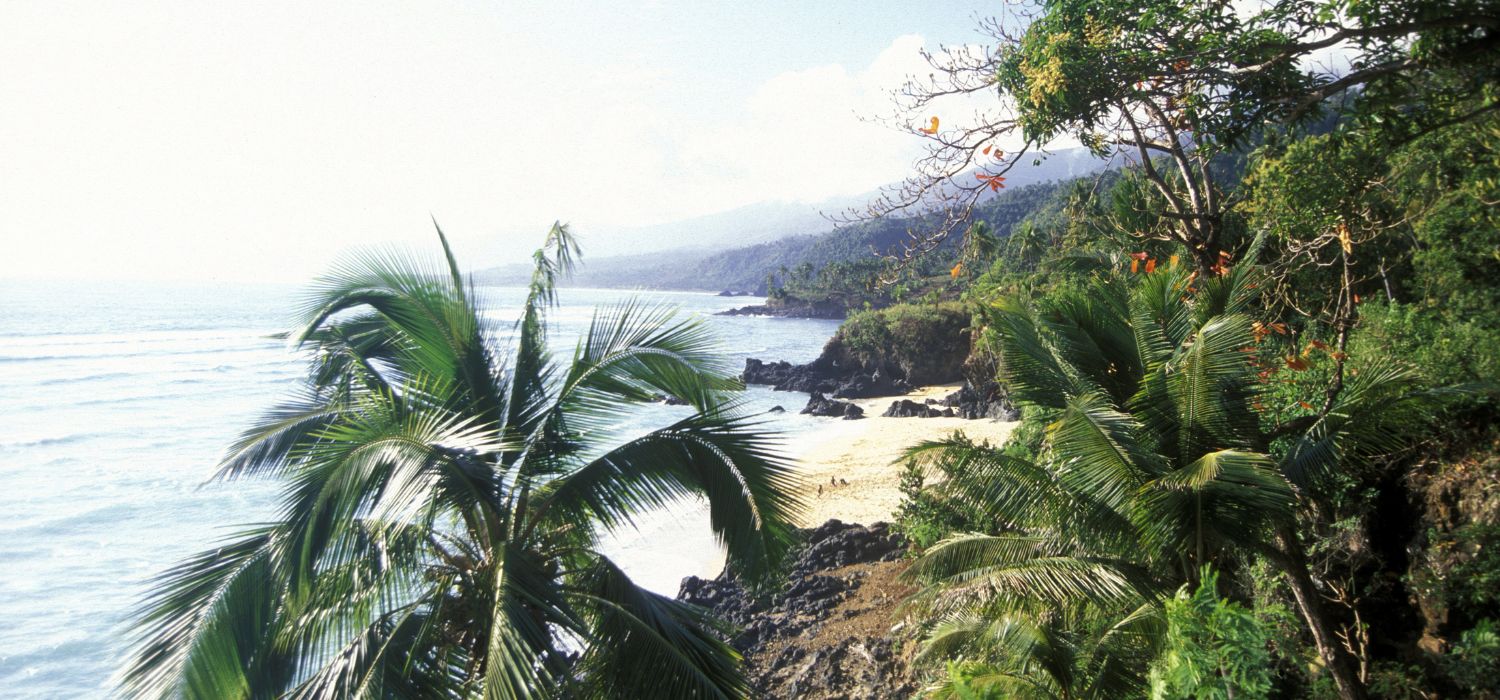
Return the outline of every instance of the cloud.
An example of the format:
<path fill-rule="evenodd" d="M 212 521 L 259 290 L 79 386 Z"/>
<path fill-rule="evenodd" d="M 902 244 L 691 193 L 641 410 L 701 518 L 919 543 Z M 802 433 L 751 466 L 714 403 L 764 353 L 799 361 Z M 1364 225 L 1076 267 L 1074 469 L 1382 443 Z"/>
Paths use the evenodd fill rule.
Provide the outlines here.
<path fill-rule="evenodd" d="M 863 192 L 906 175 L 921 141 L 864 119 L 891 111 L 890 91 L 923 70 L 920 36 L 900 36 L 865 63 L 814 65 L 753 77 L 694 50 L 637 45 L 621 36 L 591 54 L 523 24 L 529 13 L 494 18 L 488 5 L 441 13 L 393 2 L 370 14 L 288 1 L 239 7 L 153 0 L 125 9 L 61 2 L 0 5 L 0 64 L 23 67 L 0 75 L 0 193 L 0 237 L 6 245 L 0 275 L 308 279 L 350 248 L 388 242 L 431 246 L 430 211 L 475 265 L 522 259 L 553 219 L 572 221 L 582 230 L 673 221 L 766 200 L 816 201 Z"/>
<path fill-rule="evenodd" d="M 815 202 L 835 196 L 857 194 L 906 175 L 920 146 L 916 139 L 870 119 L 891 110 L 890 92 L 926 66 L 919 53 L 924 40 L 918 35 L 901 36 L 865 66 L 853 71 L 842 65 L 826 65 L 783 73 L 760 85 L 747 102 L 741 117 L 724 123 L 690 128 L 680 154 L 686 169 L 714 185 L 703 188 L 710 199 L 726 205 L 736 199 L 774 199 Z"/>

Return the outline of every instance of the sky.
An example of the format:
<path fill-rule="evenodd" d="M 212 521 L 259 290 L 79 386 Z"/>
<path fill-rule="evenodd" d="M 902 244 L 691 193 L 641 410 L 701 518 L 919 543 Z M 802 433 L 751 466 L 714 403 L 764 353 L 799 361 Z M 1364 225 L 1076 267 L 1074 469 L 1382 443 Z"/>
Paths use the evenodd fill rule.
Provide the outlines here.
<path fill-rule="evenodd" d="M 587 242 L 590 229 L 663 223 L 765 201 L 815 202 L 869 191 L 907 174 L 921 141 L 868 119 L 892 112 L 889 93 L 909 75 L 927 73 L 919 49 L 981 41 L 976 19 L 997 9 L 991 1 L 560 2 L 462 1 L 263 2 L 6 0 L 0 14 L 0 279 L 181 279 L 294 282 L 309 279 L 351 248 L 391 244 L 431 249 L 434 216 L 471 268 L 517 261 L 535 247 L 552 220 L 569 221 Z"/>

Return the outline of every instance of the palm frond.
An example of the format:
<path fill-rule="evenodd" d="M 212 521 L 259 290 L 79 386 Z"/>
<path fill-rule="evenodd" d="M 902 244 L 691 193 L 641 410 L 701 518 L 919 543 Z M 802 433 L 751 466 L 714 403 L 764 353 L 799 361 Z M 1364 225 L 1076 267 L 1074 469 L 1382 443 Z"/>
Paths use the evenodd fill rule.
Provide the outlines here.
<path fill-rule="evenodd" d="M 247 531 L 223 545 L 190 558 L 155 578 L 155 591 L 146 598 L 137 619 L 144 631 L 136 638 L 136 650 L 120 680 L 121 688 L 132 697 L 151 698 L 189 697 L 194 698 L 245 697 L 255 691 L 265 692 L 283 688 L 291 681 L 291 665 L 284 656 L 273 655 L 268 643 L 277 625 L 277 594 L 284 589 L 271 564 L 275 533 L 270 527 Z"/>
<path fill-rule="evenodd" d="M 285 470 L 293 453 L 315 440 L 316 436 L 339 420 L 345 408 L 336 402 L 329 402 L 311 391 L 272 408 L 256 420 L 255 424 L 237 439 L 217 468 L 211 480 L 227 480 L 249 476 L 279 474 Z"/>
<path fill-rule="evenodd" d="M 580 697 L 603 698 L 745 698 L 749 687 L 739 670 L 739 654 L 723 640 L 711 619 L 703 610 L 639 588 L 626 574 L 606 558 L 597 557 L 592 566 L 573 577 L 568 596 L 580 610 L 588 610 L 588 647 L 580 661 L 579 685 L 573 689 Z"/>
<path fill-rule="evenodd" d="M 1425 388 L 1420 372 L 1408 365 L 1389 359 L 1378 359 L 1349 373 L 1343 389 L 1329 412 L 1302 433 L 1293 437 L 1280 466 L 1284 475 L 1300 488 L 1316 490 L 1322 477 L 1337 469 L 1363 466 L 1375 458 L 1403 449 L 1429 426 L 1437 410 L 1455 392 Z"/>
<path fill-rule="evenodd" d="M 1050 550 L 1048 541 L 1042 538 L 1002 535 L 965 534 L 948 538 L 929 548 L 903 575 L 928 584 L 942 584 L 946 596 L 958 593 L 991 596 L 1010 596 L 1060 603 L 1088 600 L 1104 602 L 1142 596 L 1152 588 L 1151 583 L 1137 567 L 1118 559 L 1060 554 Z"/>
<path fill-rule="evenodd" d="M 1177 409 L 1177 462 L 1182 463 L 1193 460 L 1207 450 L 1250 446 L 1248 436 L 1255 435 L 1254 413 L 1247 408 L 1252 394 L 1251 369 L 1243 349 L 1254 345 L 1249 319 L 1243 316 L 1223 316 L 1213 318 L 1197 330 L 1191 342 L 1171 361 L 1167 374 L 1167 384 Z"/>
<path fill-rule="evenodd" d="M 1081 394 L 1098 387 L 1091 387 L 1086 380 L 1064 362 L 1042 330 L 1043 325 L 1029 306 L 1010 302 L 1004 302 L 986 310 L 991 325 L 999 331 L 999 346 L 1002 378 L 1011 396 L 1023 402 L 1051 408 L 1061 408 L 1066 397 Z"/>
<path fill-rule="evenodd" d="M 535 497 L 534 524 L 593 522 L 609 527 L 629 522 L 630 518 L 646 509 L 666 506 L 686 497 L 701 496 L 707 498 L 711 526 L 717 538 L 726 546 L 731 567 L 742 575 L 753 576 L 767 572 L 786 554 L 793 542 L 792 525 L 802 506 L 795 498 L 797 482 L 794 466 L 778 451 L 779 445 L 768 439 L 755 427 L 760 424 L 748 417 L 717 412 L 695 414 L 672 425 L 630 441 L 540 487 Z"/>
<path fill-rule="evenodd" d="M 1074 490 L 1118 512 L 1123 512 L 1130 497 L 1152 475 L 1161 472 L 1160 457 L 1146 449 L 1139 441 L 1140 426 L 1130 415 L 1114 409 L 1101 397 L 1087 395 L 1069 400 L 1062 416 L 1047 429 L 1046 459 L 1061 480 Z"/>

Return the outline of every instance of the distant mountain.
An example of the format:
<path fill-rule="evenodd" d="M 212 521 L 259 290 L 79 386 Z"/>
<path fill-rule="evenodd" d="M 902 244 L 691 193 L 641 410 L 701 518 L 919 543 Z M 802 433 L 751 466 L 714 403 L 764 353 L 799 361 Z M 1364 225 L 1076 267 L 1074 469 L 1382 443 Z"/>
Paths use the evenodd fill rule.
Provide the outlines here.
<path fill-rule="evenodd" d="M 698 248 L 710 251 L 765 242 L 790 236 L 815 234 L 828 230 L 832 225 L 824 215 L 831 203 L 761 202 L 718 213 L 650 226 L 611 228 L 597 228 L 581 232 L 588 251 L 607 257 L 632 257 L 636 253 L 669 249 Z"/>
<path fill-rule="evenodd" d="M 779 202 L 753 204 L 717 214 L 653 226 L 584 232 L 588 256 L 569 284 L 582 287 L 764 292 L 766 274 L 810 262 L 815 267 L 888 250 L 905 238 L 908 229 L 921 225 L 920 219 L 892 217 L 835 228 L 826 216 L 862 206 L 874 198 L 874 194 L 813 205 Z M 1007 173 L 1007 188 L 985 198 L 980 213 L 1000 236 L 1054 189 L 1050 187 L 1028 187 L 1070 180 L 1103 169 L 1107 164 L 1082 149 L 1069 149 L 1052 154 L 1034 165 L 1029 159 Z M 530 264 L 516 264 L 476 271 L 476 280 L 489 284 L 524 284 L 530 277 Z"/>

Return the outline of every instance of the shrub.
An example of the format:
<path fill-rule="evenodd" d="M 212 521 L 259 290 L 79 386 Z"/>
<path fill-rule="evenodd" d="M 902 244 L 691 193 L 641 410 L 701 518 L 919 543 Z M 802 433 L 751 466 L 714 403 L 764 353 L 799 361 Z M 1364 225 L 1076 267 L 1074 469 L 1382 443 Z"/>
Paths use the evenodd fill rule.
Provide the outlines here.
<path fill-rule="evenodd" d="M 1191 593 L 1185 585 L 1175 597 L 1165 602 L 1167 629 L 1164 650 L 1151 670 L 1151 697 L 1158 700 L 1185 698 L 1265 698 L 1272 688 L 1266 630 L 1253 611 L 1219 597 L 1216 591 L 1217 575 L 1206 568 L 1199 584 Z"/>
<path fill-rule="evenodd" d="M 824 353 L 840 361 L 886 372 L 894 372 L 915 386 L 958 381 L 962 376 L 962 366 L 969 353 L 969 342 L 964 332 L 969 326 L 970 316 L 963 304 L 951 303 L 931 304 L 902 304 L 883 309 L 854 313 L 841 326 Z"/>

